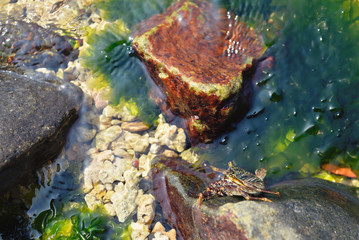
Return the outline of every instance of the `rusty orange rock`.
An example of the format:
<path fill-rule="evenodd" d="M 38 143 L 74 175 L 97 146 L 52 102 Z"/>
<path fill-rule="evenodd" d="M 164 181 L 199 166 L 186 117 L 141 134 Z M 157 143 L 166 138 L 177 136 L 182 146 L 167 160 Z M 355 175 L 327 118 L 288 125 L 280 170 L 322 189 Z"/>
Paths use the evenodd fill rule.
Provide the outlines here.
<path fill-rule="evenodd" d="M 336 165 L 329 163 L 321 165 L 321 168 L 332 173 L 339 175 L 345 176 L 351 178 L 357 178 L 357 175 L 349 168 L 340 167 Z"/>
<path fill-rule="evenodd" d="M 180 1 L 175 3 L 162 14 L 154 16 L 138 25 L 133 35 L 134 37 L 132 45 L 136 53 L 145 64 L 154 80 L 166 97 L 166 101 L 172 112 L 186 120 L 190 137 L 204 141 L 210 140 L 217 136 L 229 121 L 231 117 L 239 111 L 247 108 L 248 102 L 242 97 L 246 95 L 244 89 L 243 72 L 252 67 L 254 61 L 262 57 L 265 49 L 262 39 L 254 30 L 223 9 L 214 8 L 211 3 L 199 0 L 197 1 Z"/>

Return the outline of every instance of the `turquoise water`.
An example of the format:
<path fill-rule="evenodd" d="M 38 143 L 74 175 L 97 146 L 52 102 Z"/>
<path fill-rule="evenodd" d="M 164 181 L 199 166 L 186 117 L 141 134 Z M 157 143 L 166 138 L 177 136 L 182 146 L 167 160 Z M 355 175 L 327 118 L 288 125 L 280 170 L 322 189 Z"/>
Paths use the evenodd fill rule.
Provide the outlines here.
<path fill-rule="evenodd" d="M 286 179 L 300 178 L 315 175 L 320 169 L 322 163 L 331 163 L 350 168 L 359 175 L 359 127 L 359 100 L 357 96 L 359 85 L 359 3 L 351 0 L 341 1 L 280 0 L 264 1 L 256 0 L 236 1 L 212 0 L 214 4 L 233 12 L 261 33 L 268 47 L 266 55 L 274 57 L 274 66 L 253 81 L 253 101 L 250 109 L 244 118 L 237 123 L 234 130 L 221 136 L 212 143 L 194 147 L 201 159 L 219 167 L 226 168 L 229 161 L 250 171 L 263 166 L 268 170 L 267 182 L 273 183 Z M 138 116 L 150 124 L 155 124 L 159 109 L 151 98 L 151 81 L 142 63 L 132 54 L 130 32 L 136 24 L 156 13 L 160 13 L 171 4 L 171 0 L 107 0 L 97 2 L 96 7 L 101 9 L 103 18 L 115 24 L 102 30 L 89 35 L 91 49 L 82 56 L 82 61 L 104 82 L 108 83 L 112 88 L 110 99 L 113 104 L 136 103 Z M 32 238 L 52 219 L 56 219 L 57 223 L 64 225 L 64 216 L 71 213 L 71 208 L 63 213 L 60 206 L 65 205 L 69 202 L 81 202 L 82 196 L 79 190 L 79 184 L 76 179 L 81 162 L 70 170 L 65 171 L 57 170 L 56 175 L 29 186 L 29 195 L 26 201 L 31 207 L 12 204 L 14 212 L 24 213 L 23 209 L 30 208 L 31 224 L 29 218 L 9 216 L 19 236 L 26 236 L 28 232 L 34 232 Z M 78 219 L 100 219 L 102 229 L 92 229 L 90 222 L 85 228 L 102 233 L 114 224 L 99 213 L 92 215 L 80 206 L 81 214 L 77 213 Z M 122 25 L 128 27 L 129 31 L 124 31 L 118 27 Z M 41 198 L 49 200 L 44 203 Z"/>

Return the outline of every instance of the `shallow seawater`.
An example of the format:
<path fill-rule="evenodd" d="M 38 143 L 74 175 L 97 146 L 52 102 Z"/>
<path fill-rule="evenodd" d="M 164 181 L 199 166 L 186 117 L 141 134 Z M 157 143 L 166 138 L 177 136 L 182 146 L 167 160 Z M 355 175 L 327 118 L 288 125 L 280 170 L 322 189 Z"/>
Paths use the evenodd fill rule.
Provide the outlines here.
<path fill-rule="evenodd" d="M 322 1 L 298 0 L 213 0 L 214 5 L 225 8 L 256 29 L 263 37 L 267 46 L 266 56 L 274 56 L 273 67 L 252 80 L 253 88 L 253 97 L 251 107 L 242 120 L 235 124 L 235 128 L 216 139 L 212 143 L 195 146 L 194 150 L 200 155 L 200 159 L 222 168 L 227 168 L 229 161 L 233 161 L 236 165 L 253 172 L 261 166 L 269 170 L 266 180 L 271 184 L 282 180 L 312 176 L 320 172 L 320 164 L 331 163 L 350 168 L 359 175 L 359 99 L 356 94 L 359 86 L 359 2 L 352 0 L 341 1 L 333 0 Z M 95 6 L 100 9 L 103 17 L 113 25 L 97 31 L 88 33 L 90 46 L 89 50 L 81 56 L 83 63 L 92 70 L 97 77 L 97 81 L 91 83 L 94 87 L 109 84 L 112 88 L 109 98 L 113 104 L 130 104 L 142 120 L 150 124 L 155 124 L 160 111 L 151 97 L 154 93 L 151 87 L 153 83 L 141 62 L 135 57 L 130 46 L 131 42 L 131 31 L 136 24 L 154 14 L 164 11 L 173 1 L 169 0 L 108 0 L 95 2 Z M 79 183 L 76 177 L 81 170 L 81 162 L 74 163 L 63 172 L 61 163 L 53 165 L 53 176 L 46 176 L 47 172 L 43 169 L 39 171 L 39 182 L 28 186 L 27 206 L 13 204 L 14 211 L 23 213 L 23 209 L 30 209 L 24 217 L 9 216 L 14 233 L 5 233 L 9 236 L 28 236 L 28 232 L 32 233 L 31 238 L 35 239 L 41 226 L 40 220 L 46 221 L 52 217 L 60 223 L 67 221 L 54 213 L 59 211 L 57 206 L 71 202 L 83 202 Z M 100 211 L 96 216 L 107 228 L 115 224 L 102 216 Z M 76 206 L 85 214 L 87 209 Z"/>
<path fill-rule="evenodd" d="M 273 68 L 264 79 L 254 79 L 256 84 L 252 107 L 245 118 L 237 125 L 237 129 L 226 136 L 225 144 L 216 148 L 210 156 L 214 162 L 225 164 L 229 161 L 235 161 L 238 165 L 248 168 L 264 167 L 277 178 L 282 177 L 292 172 L 307 176 L 314 173 L 321 163 L 332 162 L 349 166 L 355 171 L 359 170 L 357 128 L 358 116 L 356 90 L 358 86 L 358 48 L 356 44 L 358 37 L 358 3 L 351 1 L 272 1 L 270 5 L 272 12 L 267 25 L 263 26 L 263 33 L 273 39 L 267 53 L 274 56 L 275 60 Z M 243 9 L 247 8 L 244 3 Z"/>
<path fill-rule="evenodd" d="M 268 48 L 265 55 L 274 57 L 274 67 L 253 80 L 254 90 L 253 102 L 248 113 L 236 126 L 235 130 L 220 137 L 211 144 L 202 145 L 197 148 L 203 159 L 225 168 L 229 161 L 233 161 L 238 165 L 251 170 L 260 167 L 265 167 L 273 178 L 277 180 L 288 175 L 309 176 L 318 171 L 321 163 L 331 162 L 352 168 L 355 172 L 359 170 L 357 129 L 355 125 L 359 119 L 356 92 L 358 85 L 358 77 L 359 48 L 356 43 L 359 36 L 358 5 L 356 1 L 269 1 L 217 1 L 213 1 L 215 6 L 224 7 L 261 33 Z M 103 44 L 88 54 L 87 63 L 108 77 L 108 81 L 114 86 L 115 99 L 127 95 L 120 92 L 128 92 L 128 72 L 132 73 L 131 80 L 138 86 L 143 84 L 147 87 L 132 88 L 133 94 L 128 98 L 139 97 L 139 106 L 151 113 L 141 102 L 142 98 L 148 105 L 147 96 L 142 95 L 149 92 L 148 76 L 140 62 L 132 57 L 131 52 L 123 53 L 130 50 L 127 35 L 109 41 L 108 35 L 119 33 L 107 30 L 95 36 L 94 45 Z M 129 29 L 128 36 L 135 24 L 152 14 L 148 12 L 157 13 L 169 5 L 170 1 L 144 1 L 142 5 L 137 1 L 129 2 L 130 10 L 123 15 L 116 14 L 124 2 L 112 0 L 110 5 L 101 5 L 109 19 L 114 20 L 119 17 Z M 111 42 L 118 45 L 110 49 L 105 46 L 114 46 Z M 141 111 L 146 120 L 147 113 Z M 118 41 L 122 37 L 124 42 Z M 153 120 L 153 115 L 148 120 Z M 101 50 L 105 57 L 101 56 Z M 122 80 L 120 76 L 126 76 Z"/>

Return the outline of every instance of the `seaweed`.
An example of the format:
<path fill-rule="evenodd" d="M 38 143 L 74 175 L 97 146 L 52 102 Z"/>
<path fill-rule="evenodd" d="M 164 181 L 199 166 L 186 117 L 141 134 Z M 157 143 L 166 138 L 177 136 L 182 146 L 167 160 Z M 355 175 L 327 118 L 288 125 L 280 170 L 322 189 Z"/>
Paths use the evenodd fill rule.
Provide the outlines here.
<path fill-rule="evenodd" d="M 136 24 L 143 20 L 148 18 L 155 14 L 163 12 L 175 0 L 96 0 L 96 7 L 102 10 L 102 17 L 108 21 L 113 21 L 121 19 L 131 28 Z"/>
<path fill-rule="evenodd" d="M 109 24 L 102 30 L 89 32 L 87 41 L 90 46 L 81 55 L 84 65 L 91 69 L 95 77 L 91 87 L 100 89 L 106 86 L 110 87 L 109 100 L 112 105 L 129 106 L 133 113 L 137 113 L 139 118 L 149 124 L 153 124 L 160 112 L 154 101 L 150 99 L 149 95 L 150 87 L 148 78 L 138 59 L 133 56 L 131 45 L 131 40 L 129 37 L 129 31 L 125 24 L 121 21 L 117 21 Z"/>
<path fill-rule="evenodd" d="M 124 224 L 117 224 L 112 217 L 108 216 L 104 208 L 99 206 L 94 210 L 90 210 L 86 205 L 81 203 L 69 202 L 64 205 L 57 200 L 51 200 L 50 209 L 44 211 L 37 216 L 33 222 L 32 227 L 41 233 L 41 239 L 83 239 L 81 240 L 90 239 L 126 239 L 129 234 L 129 222 L 125 222 Z"/>

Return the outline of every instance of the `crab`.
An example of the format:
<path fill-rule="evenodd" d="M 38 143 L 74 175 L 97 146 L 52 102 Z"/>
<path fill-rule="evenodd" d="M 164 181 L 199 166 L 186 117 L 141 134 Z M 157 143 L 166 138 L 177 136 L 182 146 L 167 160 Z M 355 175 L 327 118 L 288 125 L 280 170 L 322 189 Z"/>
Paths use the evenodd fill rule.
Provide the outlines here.
<path fill-rule="evenodd" d="M 255 171 L 255 174 L 248 172 L 241 168 L 234 166 L 230 161 L 228 170 L 226 170 L 220 180 L 212 182 L 199 196 L 199 206 L 204 201 L 212 198 L 217 195 L 221 197 L 224 196 L 241 196 L 248 200 L 259 200 L 269 202 L 273 202 L 267 198 L 263 197 L 255 197 L 250 195 L 257 195 L 263 192 L 266 193 L 275 194 L 280 198 L 280 193 L 266 190 L 263 180 L 266 175 L 266 170 L 262 168 Z"/>

